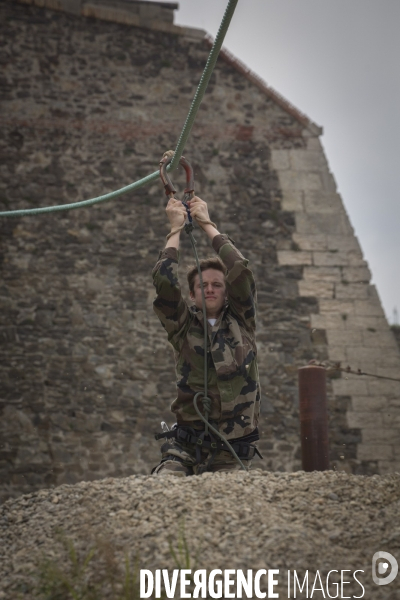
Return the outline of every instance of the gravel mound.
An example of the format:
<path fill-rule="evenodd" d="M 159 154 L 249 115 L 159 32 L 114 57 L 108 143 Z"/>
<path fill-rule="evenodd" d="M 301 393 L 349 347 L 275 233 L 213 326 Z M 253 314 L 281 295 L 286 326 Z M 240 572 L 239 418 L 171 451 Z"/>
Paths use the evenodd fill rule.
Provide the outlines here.
<path fill-rule="evenodd" d="M 93 598 L 112 600 L 121 590 L 125 559 L 130 558 L 134 569 L 191 569 L 239 569 L 244 570 L 279 569 L 278 584 L 273 590 L 282 598 L 295 597 L 287 593 L 288 570 L 295 571 L 301 583 L 308 569 L 309 593 L 297 591 L 297 598 L 328 598 L 326 576 L 331 569 L 339 571 L 338 578 L 329 581 L 340 581 L 340 571 L 345 569 L 342 597 L 360 597 L 379 600 L 400 600 L 400 575 L 389 585 L 375 585 L 371 575 L 372 556 L 379 551 L 389 552 L 400 562 L 400 474 L 366 477 L 331 471 L 319 472 L 271 473 L 255 469 L 249 473 L 218 473 L 186 478 L 139 476 L 82 483 L 43 490 L 6 502 L 0 509 L 0 599 L 40 598 L 38 580 L 43 585 L 43 572 L 49 573 L 49 565 L 57 564 L 63 573 L 70 572 L 69 561 L 84 561 L 93 547 L 94 555 L 83 569 L 85 585 L 101 581 Z M 329 593 L 335 598 L 335 589 L 332 582 Z M 54 592 L 42 597 L 55 598 Z"/>

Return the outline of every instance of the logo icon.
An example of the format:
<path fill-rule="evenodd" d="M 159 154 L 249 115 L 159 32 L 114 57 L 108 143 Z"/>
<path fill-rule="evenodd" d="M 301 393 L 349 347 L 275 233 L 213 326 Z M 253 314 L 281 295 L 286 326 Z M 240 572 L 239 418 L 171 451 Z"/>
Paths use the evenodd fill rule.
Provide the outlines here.
<path fill-rule="evenodd" d="M 375 553 L 372 559 L 372 577 L 375 584 L 380 585 L 386 585 L 391 583 L 396 577 L 398 573 L 398 565 L 397 561 L 391 553 L 380 551 Z M 381 578 L 381 576 L 386 574 L 386 576 Z M 389 572 L 389 565 L 391 569 Z"/>

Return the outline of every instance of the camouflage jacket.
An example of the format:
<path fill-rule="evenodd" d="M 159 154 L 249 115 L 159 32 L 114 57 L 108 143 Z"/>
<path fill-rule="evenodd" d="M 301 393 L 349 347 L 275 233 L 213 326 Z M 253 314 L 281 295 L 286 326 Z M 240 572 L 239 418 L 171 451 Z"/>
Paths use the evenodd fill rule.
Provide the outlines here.
<path fill-rule="evenodd" d="M 260 408 L 260 388 L 256 356 L 257 352 L 255 340 L 255 285 L 252 272 L 247 266 L 248 262 L 235 247 L 227 235 L 219 234 L 212 241 L 213 247 L 227 268 L 226 284 L 227 294 L 227 303 L 213 327 L 207 321 L 208 339 L 208 395 L 213 402 L 209 418 L 216 423 L 220 431 L 229 439 L 239 438 L 252 432 L 258 424 Z M 168 335 L 168 339 L 174 350 L 177 381 L 177 396 L 170 408 L 175 413 L 178 424 L 187 425 L 200 429 L 204 428 L 193 406 L 194 394 L 204 389 L 204 324 L 202 311 L 187 305 L 182 296 L 178 278 L 178 251 L 174 248 L 166 248 L 161 253 L 153 272 L 153 279 L 157 294 L 153 307 Z M 202 403 L 198 401 L 199 410 L 204 414 Z"/>

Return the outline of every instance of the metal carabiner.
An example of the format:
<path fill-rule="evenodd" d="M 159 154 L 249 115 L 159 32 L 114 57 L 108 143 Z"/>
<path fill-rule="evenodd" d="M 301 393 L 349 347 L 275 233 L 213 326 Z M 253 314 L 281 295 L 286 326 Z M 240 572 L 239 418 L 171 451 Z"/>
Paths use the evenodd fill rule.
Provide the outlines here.
<path fill-rule="evenodd" d="M 181 157 L 179 163 L 185 169 L 186 175 L 186 187 L 184 190 L 184 196 L 182 202 L 186 209 L 187 213 L 188 222 L 192 224 L 192 219 L 187 202 L 189 200 L 194 197 L 194 177 L 193 168 L 183 155 Z M 160 176 L 164 186 L 165 193 L 169 198 L 174 197 L 176 190 L 166 170 L 167 165 L 171 163 L 173 156 L 173 151 L 168 151 L 163 156 L 160 162 Z"/>

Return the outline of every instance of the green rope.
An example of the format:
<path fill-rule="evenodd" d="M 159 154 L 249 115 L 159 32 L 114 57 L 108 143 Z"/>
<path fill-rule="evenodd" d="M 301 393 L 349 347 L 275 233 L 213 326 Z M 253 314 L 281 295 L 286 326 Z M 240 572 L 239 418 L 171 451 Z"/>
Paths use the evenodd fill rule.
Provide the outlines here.
<path fill-rule="evenodd" d="M 208 396 L 208 355 L 207 351 L 208 345 L 207 317 L 203 279 L 202 277 L 202 273 L 196 248 L 196 242 L 192 233 L 193 225 L 189 224 L 185 226 L 185 230 L 189 235 L 194 255 L 199 277 L 202 300 L 203 323 L 204 333 L 204 391 L 196 393 L 193 400 L 193 404 L 196 412 L 205 425 L 205 434 L 209 434 L 209 429 L 222 440 L 241 467 L 244 471 L 248 471 L 233 448 L 223 434 L 220 432 L 209 423 L 208 419 L 211 408 L 211 400 Z M 197 403 L 198 397 L 202 397 L 202 401 L 205 415 L 203 415 L 199 409 Z"/>
<path fill-rule="evenodd" d="M 159 178 L 159 170 L 131 184 L 113 192 L 108 193 L 95 198 L 73 203 L 61 205 L 37 208 L 29 209 L 21 209 L 12 211 L 0 212 L 0 217 L 14 217 L 34 214 L 47 213 L 66 210 L 70 210 L 80 208 L 109 200 L 139 188 L 146 184 Z"/>
<path fill-rule="evenodd" d="M 193 402 L 195 409 L 198 415 L 208 428 L 215 434 L 219 437 L 228 448 L 231 453 L 235 459 L 239 464 L 243 470 L 247 472 L 249 468 L 246 468 L 233 448 L 223 434 L 222 434 L 207 421 L 200 411 L 197 405 L 197 401 L 198 397 L 203 393 L 201 391 L 194 396 Z M 207 434 L 207 429 L 205 429 L 205 430 Z"/>
<path fill-rule="evenodd" d="M 237 4 L 238 0 L 229 0 L 228 4 L 201 78 L 187 117 L 177 144 L 173 159 L 170 164 L 168 170 L 175 168 L 177 165 L 181 156 L 195 119 L 198 110 L 214 68 L 224 39 Z M 79 208 L 110 200 L 124 194 L 137 189 L 155 180 L 159 177 L 159 172 L 157 171 L 137 181 L 118 190 L 88 200 L 67 204 L 47 207 L 28 209 L 24 209 L 0 212 L 0 217 L 14 217 L 67 210 Z"/>
<path fill-rule="evenodd" d="M 203 322 L 204 332 L 204 392 L 202 393 L 203 397 L 203 405 L 205 409 L 205 421 L 206 425 L 205 429 L 206 435 L 208 432 L 208 418 L 211 407 L 211 401 L 208 397 L 208 363 L 207 350 L 208 346 L 207 325 L 207 316 L 205 298 L 204 287 L 202 273 L 196 248 L 196 242 L 191 230 L 193 229 L 193 225 L 189 226 L 185 226 L 185 230 L 189 235 L 195 259 L 200 285 L 202 301 Z M 198 413 L 197 405 L 195 403 L 195 407 Z"/>
<path fill-rule="evenodd" d="M 193 100 L 185 123 L 178 141 L 174 156 L 170 164 L 172 169 L 176 167 L 183 152 L 185 146 L 197 113 L 216 63 L 224 39 L 236 7 L 238 0 L 229 0 L 228 4 L 215 39 Z"/>

